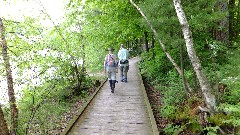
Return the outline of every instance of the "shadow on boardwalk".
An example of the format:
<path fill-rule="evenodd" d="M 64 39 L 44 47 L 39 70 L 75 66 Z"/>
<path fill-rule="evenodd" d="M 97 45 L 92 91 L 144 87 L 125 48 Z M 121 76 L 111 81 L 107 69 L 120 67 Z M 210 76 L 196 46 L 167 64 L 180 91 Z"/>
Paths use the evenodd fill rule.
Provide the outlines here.
<path fill-rule="evenodd" d="M 128 82 L 126 83 L 122 82 L 116 83 L 115 93 L 111 93 L 110 87 L 108 82 L 104 84 L 94 99 L 76 122 L 73 128 L 69 131 L 68 135 L 124 135 L 128 134 L 137 135 L 152 135 L 157 133 L 153 129 L 155 121 L 153 122 L 150 113 L 149 114 L 148 100 L 145 100 L 146 96 L 143 91 L 143 87 L 141 78 L 138 73 L 137 63 L 140 59 L 136 57 L 131 59 L 130 60 L 130 68 L 128 74 Z"/>

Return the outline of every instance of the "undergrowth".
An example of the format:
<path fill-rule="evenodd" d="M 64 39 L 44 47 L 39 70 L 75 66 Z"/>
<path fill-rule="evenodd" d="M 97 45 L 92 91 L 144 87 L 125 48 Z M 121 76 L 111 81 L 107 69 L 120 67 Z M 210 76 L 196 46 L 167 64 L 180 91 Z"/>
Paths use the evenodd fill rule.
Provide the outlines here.
<path fill-rule="evenodd" d="M 82 89 L 80 94 L 76 94 L 74 88 L 77 88 L 73 85 L 68 85 L 64 86 L 54 81 L 49 82 L 42 85 L 38 87 L 35 87 L 31 89 L 25 89 L 23 93 L 22 98 L 18 102 L 19 114 L 17 134 L 21 135 L 24 134 L 40 135 L 47 134 L 59 134 L 65 129 L 67 125 L 80 108 L 86 101 L 87 97 L 89 97 L 101 83 L 104 79 L 104 77 L 88 77 L 82 84 Z M 10 116 L 9 113 L 9 109 L 7 105 L 4 109 L 6 116 Z M 8 122 L 10 122 L 10 118 L 6 118 Z"/>
<path fill-rule="evenodd" d="M 160 133 L 169 135 L 176 134 L 191 135 L 206 134 L 210 135 L 225 134 L 240 134 L 240 90 L 240 70 L 240 50 L 238 49 L 228 54 L 228 59 L 226 63 L 216 64 L 213 66 L 214 63 L 203 69 L 210 80 L 212 86 L 215 91 L 218 103 L 218 112 L 210 116 L 206 114 L 199 111 L 198 106 L 204 106 L 204 102 L 196 79 L 193 79 L 196 77 L 191 70 L 186 70 L 185 73 L 186 79 L 194 89 L 193 93 L 189 98 L 184 90 L 182 81 L 174 68 L 166 69 L 164 64 L 166 64 L 164 60 L 160 63 L 156 64 L 156 59 L 160 59 L 162 60 L 164 56 L 159 57 L 154 59 L 151 55 L 146 53 L 142 55 L 142 60 L 140 64 L 141 73 L 147 82 L 154 88 L 153 92 L 161 93 L 161 98 L 158 102 L 162 103 L 158 106 L 152 106 L 158 110 L 160 116 L 155 116 L 155 118 L 163 118 L 167 119 L 168 123 L 161 127 L 163 129 L 159 129 Z M 215 87 L 217 80 L 218 82 L 218 88 Z"/>

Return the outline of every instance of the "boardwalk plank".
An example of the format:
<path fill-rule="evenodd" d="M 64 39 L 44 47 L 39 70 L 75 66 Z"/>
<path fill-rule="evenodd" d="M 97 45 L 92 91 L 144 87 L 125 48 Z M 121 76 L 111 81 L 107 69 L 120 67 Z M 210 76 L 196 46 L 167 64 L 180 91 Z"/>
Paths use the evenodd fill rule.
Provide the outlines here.
<path fill-rule="evenodd" d="M 68 134 L 71 135 L 153 135 L 152 127 L 148 112 L 142 91 L 142 83 L 139 76 L 136 64 L 139 59 L 137 58 L 132 58 L 130 61 L 130 69 L 128 75 L 128 82 L 126 83 L 122 82 L 116 83 L 115 93 L 111 93 L 108 82 L 104 85 L 97 95 L 77 121 L 73 127 Z"/>

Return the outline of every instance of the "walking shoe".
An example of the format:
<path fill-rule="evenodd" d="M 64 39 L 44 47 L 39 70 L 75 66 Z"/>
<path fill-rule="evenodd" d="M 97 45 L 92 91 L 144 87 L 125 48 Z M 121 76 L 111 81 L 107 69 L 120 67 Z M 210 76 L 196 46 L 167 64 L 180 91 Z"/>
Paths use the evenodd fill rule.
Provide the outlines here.
<path fill-rule="evenodd" d="M 111 91 L 113 94 L 114 92 L 114 88 L 112 86 Z"/>

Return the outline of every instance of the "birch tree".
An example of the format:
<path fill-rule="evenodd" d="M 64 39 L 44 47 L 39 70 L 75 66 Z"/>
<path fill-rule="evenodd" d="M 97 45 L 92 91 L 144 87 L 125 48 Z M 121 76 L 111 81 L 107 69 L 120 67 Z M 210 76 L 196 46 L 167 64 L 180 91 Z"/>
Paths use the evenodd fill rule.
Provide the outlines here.
<path fill-rule="evenodd" d="M 180 76 L 183 78 L 184 78 L 184 77 L 183 73 L 181 69 L 175 61 L 167 50 L 166 47 L 160 39 L 158 38 L 159 36 L 157 32 L 153 27 L 149 20 L 148 19 L 139 7 L 131 0 L 130 0 L 131 4 L 135 7 L 147 22 L 154 34 L 157 38 L 158 42 L 160 43 L 161 47 L 166 55 L 167 57 L 175 68 Z M 192 92 L 192 89 L 187 81 L 186 80 L 186 84 L 188 91 L 188 92 Z"/>
<path fill-rule="evenodd" d="M 216 107 L 216 101 L 215 96 L 211 93 L 212 91 L 210 84 L 207 79 L 202 70 L 200 61 L 196 54 L 195 50 L 193 46 L 193 41 L 190 29 L 189 28 L 188 21 L 187 23 L 186 17 L 182 9 L 182 7 L 180 3 L 180 0 L 174 0 L 174 4 L 177 15 L 184 35 L 186 45 L 188 54 L 189 57 L 195 72 L 197 76 L 198 81 L 199 81 L 203 96 L 204 96 L 205 101 L 206 105 L 209 110 L 207 111 L 214 111 Z M 159 38 L 158 40 L 159 42 L 168 59 L 169 59 L 176 69 L 181 77 L 184 77 L 180 68 L 168 52 L 165 46 Z M 145 15 L 137 5 L 131 0 L 129 1 L 134 5 L 144 18 L 147 22 L 156 37 L 159 37 L 158 34 L 150 22 Z M 191 89 L 188 83 L 186 83 L 189 90 L 189 88 Z"/>
<path fill-rule="evenodd" d="M 0 17 L 0 45 L 2 49 L 2 55 L 7 78 L 8 92 L 9 101 L 11 114 L 11 118 L 10 133 L 11 135 L 15 135 L 16 134 L 17 126 L 18 114 L 18 110 L 16 105 L 16 101 L 14 92 L 13 83 L 12 72 L 10 64 L 10 62 L 7 50 L 7 43 L 5 37 L 5 29 L 3 25 L 2 19 Z"/>
<path fill-rule="evenodd" d="M 201 89 L 205 100 L 206 105 L 210 111 L 215 111 L 216 105 L 216 100 L 214 94 L 212 94 L 212 89 L 205 75 L 202 70 L 201 63 L 195 51 L 194 46 L 192 35 L 190 30 L 189 25 L 182 7 L 181 4 L 181 0 L 173 0 L 175 9 L 177 14 L 178 19 L 183 33 L 185 41 L 188 54 L 189 57 L 192 65 L 197 77 L 200 84 Z"/>

